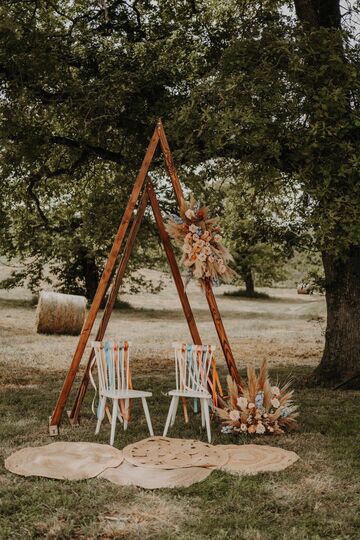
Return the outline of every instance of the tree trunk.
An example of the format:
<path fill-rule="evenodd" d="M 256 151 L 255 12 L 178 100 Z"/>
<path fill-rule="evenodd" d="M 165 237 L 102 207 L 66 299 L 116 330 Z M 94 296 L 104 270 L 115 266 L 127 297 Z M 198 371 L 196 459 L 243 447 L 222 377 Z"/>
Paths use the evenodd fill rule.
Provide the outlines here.
<path fill-rule="evenodd" d="M 99 281 L 99 271 L 94 256 L 89 254 L 86 248 L 82 246 L 79 250 L 78 255 L 80 261 L 82 272 L 83 278 L 85 283 L 86 297 L 89 301 L 92 301 L 95 295 Z"/>
<path fill-rule="evenodd" d="M 340 383 L 353 377 L 348 386 L 354 388 L 360 388 L 360 246 L 351 249 L 346 259 L 339 260 L 327 253 L 322 254 L 325 276 L 325 281 L 327 312 L 327 324 L 325 336 L 325 347 L 321 362 L 314 372 L 315 378 L 318 382 L 329 384 Z"/>
<path fill-rule="evenodd" d="M 83 275 L 84 275 L 86 293 L 86 297 L 90 303 L 91 303 L 95 295 L 100 279 L 101 275 L 95 259 L 92 255 L 87 254 L 82 260 Z M 109 289 L 113 282 L 114 275 L 116 270 L 116 264 L 107 285 L 103 300 L 100 305 L 100 309 L 104 309 L 107 299 Z"/>
<path fill-rule="evenodd" d="M 89 260 L 85 268 L 85 275 L 86 297 L 91 301 L 94 297 L 98 286 L 99 280 L 99 272 L 94 260 Z"/>
<path fill-rule="evenodd" d="M 246 292 L 249 296 L 253 296 L 255 292 L 254 280 L 253 277 L 251 268 L 248 268 L 244 273 L 244 280 L 245 284 Z"/>
<path fill-rule="evenodd" d="M 326 301 L 327 309 L 327 324 L 325 336 L 325 346 L 321 362 L 314 372 L 315 379 L 322 384 L 337 384 L 351 378 L 349 386 L 360 388 L 360 246 L 354 246 L 346 252 L 337 257 L 329 253 L 322 253 L 325 276 Z M 309 33 L 310 40 L 313 32 L 322 28 L 341 30 L 341 13 L 339 0 L 294 0 L 297 17 L 303 25 L 304 31 Z M 312 57 L 310 68 L 317 67 L 319 73 L 324 73 L 323 77 L 319 77 L 314 83 L 314 90 L 323 91 L 328 87 L 332 88 L 334 84 L 338 84 L 338 76 L 336 72 L 326 71 L 331 63 L 331 51 L 337 51 L 345 64 L 346 58 L 343 48 L 342 34 L 338 33 L 333 35 L 334 43 L 328 57 L 321 54 Z M 341 196 L 340 181 L 337 195 Z M 351 111 L 350 98 L 347 110 Z M 313 49 L 316 51 L 316 41 Z"/>

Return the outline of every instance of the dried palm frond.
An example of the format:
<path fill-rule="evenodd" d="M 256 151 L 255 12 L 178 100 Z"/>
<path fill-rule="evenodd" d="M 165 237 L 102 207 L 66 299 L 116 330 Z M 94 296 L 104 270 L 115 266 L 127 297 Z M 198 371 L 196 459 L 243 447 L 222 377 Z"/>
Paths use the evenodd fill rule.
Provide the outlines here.
<path fill-rule="evenodd" d="M 248 383 L 247 381 L 248 386 L 249 398 L 251 402 L 255 403 L 257 391 L 257 377 L 254 368 L 251 366 L 247 366 L 247 373 Z"/>
<path fill-rule="evenodd" d="M 264 398 L 264 408 L 267 410 L 269 410 L 271 406 L 272 393 L 271 388 L 272 388 L 269 380 L 267 378 L 263 386 Z"/>
<path fill-rule="evenodd" d="M 225 420 L 229 420 L 229 414 L 228 410 L 223 409 L 216 407 L 213 408 L 213 409 L 216 414 L 221 418 Z"/>
<path fill-rule="evenodd" d="M 272 418 L 270 419 L 274 421 L 276 420 L 280 417 L 281 413 L 281 409 L 279 407 L 277 410 L 272 413 L 269 414 L 269 418 Z"/>
<path fill-rule="evenodd" d="M 181 247 L 183 254 L 181 261 L 188 272 L 187 278 L 192 277 L 198 279 L 201 286 L 204 286 L 204 279 L 209 279 L 213 285 L 217 285 L 221 283 L 230 283 L 236 277 L 236 273 L 227 264 L 234 259 L 222 242 L 221 231 L 217 223 L 217 218 L 208 218 L 208 209 L 206 206 L 202 207 L 196 203 L 192 195 L 190 201 L 181 200 L 180 215 L 170 215 L 166 225 L 166 229 L 177 245 Z"/>
<path fill-rule="evenodd" d="M 247 366 L 247 383 L 239 387 L 229 375 L 227 379 L 229 399 L 220 401 L 224 409 L 214 408 L 215 412 L 219 417 L 224 425 L 224 432 L 246 433 L 253 434 L 279 434 L 289 430 L 296 429 L 298 416 L 297 407 L 292 400 L 293 392 L 290 388 L 290 383 L 276 386 L 271 385 L 268 374 L 267 362 L 265 361 L 261 366 L 258 377 L 253 367 Z"/>
<path fill-rule="evenodd" d="M 264 389 L 265 381 L 267 380 L 268 374 L 268 364 L 267 359 L 264 359 L 261 365 L 259 374 L 258 379 L 257 385 L 259 390 L 263 390 Z"/>
<path fill-rule="evenodd" d="M 248 387 L 247 386 L 246 384 L 245 386 L 241 388 L 242 392 L 241 392 L 244 398 L 245 397 L 250 403 L 251 401 Z"/>
<path fill-rule="evenodd" d="M 298 428 L 298 427 L 296 419 L 297 418 L 299 413 L 295 413 L 292 417 L 286 418 L 281 418 L 278 420 L 278 424 L 282 427 L 286 428 L 289 430 L 294 430 Z"/>
<path fill-rule="evenodd" d="M 281 405 L 285 405 L 286 403 L 290 403 L 294 392 L 292 391 L 289 392 L 283 395 L 279 398 L 280 404 Z"/>
<path fill-rule="evenodd" d="M 237 407 L 238 391 L 238 387 L 236 383 L 231 377 L 229 374 L 227 377 L 227 383 L 230 400 L 233 407 L 235 408 Z"/>
<path fill-rule="evenodd" d="M 282 392 L 284 392 L 284 393 L 292 386 L 294 381 L 293 382 L 292 378 L 290 378 L 280 387 L 282 388 Z"/>
<path fill-rule="evenodd" d="M 218 399 L 218 403 L 222 409 L 226 408 L 227 404 L 225 398 L 223 396 L 219 395 L 218 394 L 217 401 Z"/>

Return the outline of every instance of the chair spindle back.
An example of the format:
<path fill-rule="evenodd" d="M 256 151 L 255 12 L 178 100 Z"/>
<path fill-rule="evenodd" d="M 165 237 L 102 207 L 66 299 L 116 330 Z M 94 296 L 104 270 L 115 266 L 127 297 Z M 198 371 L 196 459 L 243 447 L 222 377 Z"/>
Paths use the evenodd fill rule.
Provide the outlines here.
<path fill-rule="evenodd" d="M 175 355 L 176 389 L 183 391 L 207 392 L 207 381 L 213 358 L 213 354 L 215 350 L 215 346 L 209 345 L 201 345 L 189 344 L 173 343 Z"/>
<path fill-rule="evenodd" d="M 131 343 L 127 341 L 94 341 L 91 343 L 94 350 L 98 373 L 100 394 L 102 390 L 108 391 L 127 390 L 131 387 L 130 362 L 130 353 L 129 348 Z"/>

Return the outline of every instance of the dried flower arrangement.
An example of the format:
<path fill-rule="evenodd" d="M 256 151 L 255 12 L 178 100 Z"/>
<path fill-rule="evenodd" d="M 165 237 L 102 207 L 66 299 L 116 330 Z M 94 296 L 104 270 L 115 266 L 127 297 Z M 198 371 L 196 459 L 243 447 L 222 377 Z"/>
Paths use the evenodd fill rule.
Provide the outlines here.
<path fill-rule="evenodd" d="M 187 282 L 193 277 L 199 280 L 201 285 L 203 279 L 210 278 L 212 285 L 218 286 L 222 283 L 229 283 L 236 277 L 236 273 L 226 264 L 233 258 L 222 242 L 221 230 L 217 224 L 218 218 L 208 218 L 208 208 L 200 206 L 192 197 L 190 201 L 183 200 L 180 209 L 180 215 L 171 215 L 166 224 L 167 231 L 177 245 L 181 247 L 183 255 L 181 262 L 187 269 Z"/>
<path fill-rule="evenodd" d="M 280 434 L 297 428 L 297 406 L 292 402 L 293 391 L 289 390 L 290 381 L 282 386 L 272 386 L 269 379 L 267 361 L 263 361 L 258 377 L 253 367 L 247 366 L 247 384 L 240 388 L 229 375 L 227 381 L 228 385 L 229 397 L 227 401 L 223 400 L 222 404 L 223 408 L 214 407 L 215 412 L 223 422 L 222 433 Z"/>

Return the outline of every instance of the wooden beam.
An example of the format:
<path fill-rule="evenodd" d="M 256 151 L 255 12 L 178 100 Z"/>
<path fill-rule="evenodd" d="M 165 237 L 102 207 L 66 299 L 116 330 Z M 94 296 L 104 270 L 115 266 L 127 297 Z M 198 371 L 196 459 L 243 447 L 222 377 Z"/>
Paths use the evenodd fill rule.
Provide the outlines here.
<path fill-rule="evenodd" d="M 149 181 L 147 184 L 147 190 L 157 226 L 166 254 L 181 303 L 193 342 L 200 345 L 202 343 L 188 298 L 184 286 L 183 282 L 172 247 L 168 234 L 166 230 L 159 205 L 152 183 Z"/>
<path fill-rule="evenodd" d="M 171 180 L 177 202 L 180 208 L 182 201 L 184 197 L 182 188 L 175 166 L 170 148 L 167 139 L 163 125 L 161 119 L 159 119 L 157 125 L 158 132 L 159 136 L 160 144 L 164 158 L 165 164 Z"/>
<path fill-rule="evenodd" d="M 116 273 L 114 282 L 105 307 L 96 335 L 96 341 L 101 341 L 105 334 L 118 294 L 135 241 L 149 200 L 148 192 L 145 188 L 140 200 L 136 215 L 134 219 L 127 239 L 122 257 Z M 89 376 L 90 366 L 94 356 L 94 351 L 92 348 L 85 371 L 82 377 L 78 391 L 73 406 L 69 415 L 69 419 L 72 425 L 76 425 L 78 422 L 80 410 L 87 388 L 89 381 Z"/>
<path fill-rule="evenodd" d="M 158 144 L 159 139 L 158 128 L 156 127 L 150 142 L 131 194 L 120 224 L 112 247 L 91 306 L 80 336 L 72 361 L 61 390 L 50 422 L 50 427 L 59 425 L 65 405 L 72 387 L 77 372 L 87 343 L 95 320 L 102 301 L 125 235 L 137 200 L 141 190 L 151 162 Z"/>
<path fill-rule="evenodd" d="M 219 310 L 217 304 L 212 288 L 210 281 L 207 279 L 203 279 L 204 284 L 206 296 L 208 304 L 219 339 L 225 358 L 228 368 L 230 374 L 232 378 L 235 382 L 241 386 L 242 383 L 240 375 L 237 368 L 230 344 L 227 337 L 226 333 Z"/>

